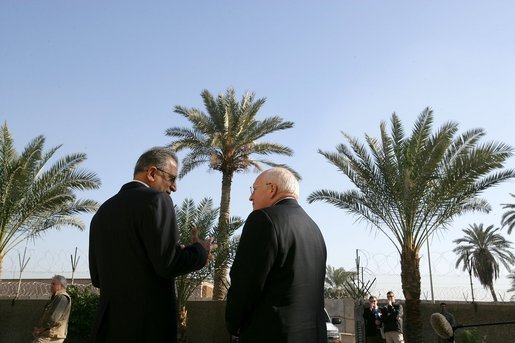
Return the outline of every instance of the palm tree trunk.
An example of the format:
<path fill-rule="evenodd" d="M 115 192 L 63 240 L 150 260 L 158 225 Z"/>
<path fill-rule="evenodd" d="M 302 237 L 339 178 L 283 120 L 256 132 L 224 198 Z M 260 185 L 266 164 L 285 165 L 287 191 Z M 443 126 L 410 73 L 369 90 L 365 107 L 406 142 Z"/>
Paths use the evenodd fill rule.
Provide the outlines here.
<path fill-rule="evenodd" d="M 489 286 L 490 291 L 494 302 L 498 302 L 498 300 L 496 294 L 496 293 L 493 286 L 493 281 Z"/>
<path fill-rule="evenodd" d="M 187 342 L 187 335 L 186 337 L 187 330 L 187 326 L 188 312 L 185 306 L 177 306 L 177 312 L 178 332 L 178 336 L 177 340 L 179 343 L 183 343 Z"/>
<path fill-rule="evenodd" d="M 224 300 L 227 292 L 227 275 L 228 263 L 227 259 L 228 255 L 229 238 L 230 201 L 230 197 L 233 173 L 223 172 L 222 177 L 222 185 L 220 207 L 220 213 L 216 238 L 216 242 L 218 246 L 215 261 L 214 284 L 212 300 Z"/>
<path fill-rule="evenodd" d="M 405 321 L 403 324 L 403 330 L 405 337 L 405 341 L 411 343 L 424 343 L 423 333 L 423 326 L 421 321 L 420 304 L 421 285 L 419 264 L 420 260 L 417 251 L 410 247 L 404 247 L 401 256 L 401 275 L 403 292 L 406 300 L 404 309 Z"/>

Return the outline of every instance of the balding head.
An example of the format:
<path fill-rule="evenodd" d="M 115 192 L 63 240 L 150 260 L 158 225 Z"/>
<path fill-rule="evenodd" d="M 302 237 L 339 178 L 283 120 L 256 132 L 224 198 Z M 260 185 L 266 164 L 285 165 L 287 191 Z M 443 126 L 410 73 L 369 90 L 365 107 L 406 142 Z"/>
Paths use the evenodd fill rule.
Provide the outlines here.
<path fill-rule="evenodd" d="M 299 183 L 293 173 L 284 168 L 275 167 L 264 171 L 257 177 L 252 187 L 253 191 L 249 199 L 253 204 L 253 209 L 255 210 L 271 206 L 280 200 L 286 197 L 291 197 L 298 200 L 299 194 Z"/>

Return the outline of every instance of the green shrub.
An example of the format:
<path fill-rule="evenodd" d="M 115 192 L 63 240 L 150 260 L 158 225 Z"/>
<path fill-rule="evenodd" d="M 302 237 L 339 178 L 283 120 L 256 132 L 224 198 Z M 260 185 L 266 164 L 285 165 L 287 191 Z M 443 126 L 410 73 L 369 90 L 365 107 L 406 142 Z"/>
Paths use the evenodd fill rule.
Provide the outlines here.
<path fill-rule="evenodd" d="M 480 334 L 476 328 L 472 328 L 474 329 L 466 329 L 461 333 L 460 342 L 465 343 L 481 343 L 483 342 L 482 338 Z"/>
<path fill-rule="evenodd" d="M 90 334 L 94 321 L 99 300 L 99 295 L 94 291 L 92 286 L 78 287 L 74 285 L 67 286 L 67 291 L 72 300 L 72 306 L 69 321 L 68 334 L 68 338 L 87 338 Z"/>

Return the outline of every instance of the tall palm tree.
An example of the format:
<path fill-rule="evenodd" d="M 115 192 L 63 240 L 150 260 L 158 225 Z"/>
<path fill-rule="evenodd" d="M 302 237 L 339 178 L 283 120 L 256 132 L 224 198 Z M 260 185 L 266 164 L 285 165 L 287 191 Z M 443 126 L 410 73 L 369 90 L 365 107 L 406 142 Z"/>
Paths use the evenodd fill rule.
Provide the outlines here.
<path fill-rule="evenodd" d="M 464 271 L 470 266 L 473 273 L 484 287 L 490 289 L 494 302 L 497 302 L 497 297 L 494 289 L 493 282 L 499 275 L 499 262 L 502 263 L 509 271 L 515 262 L 515 255 L 510 251 L 511 247 L 511 242 L 506 240 L 499 232 L 501 230 L 491 225 L 484 229 L 483 224 L 471 224 L 468 229 L 463 229 L 464 237 L 454 240 L 457 245 L 453 250 L 458 256 L 456 267 L 462 266 Z"/>
<path fill-rule="evenodd" d="M 508 226 L 508 234 L 511 234 L 512 231 L 515 226 L 515 204 L 503 204 L 503 208 L 508 210 L 503 214 L 501 222 L 502 227 Z M 515 197 L 515 195 L 513 194 L 509 194 L 513 197 Z"/>
<path fill-rule="evenodd" d="M 483 191 L 515 176 L 515 170 L 502 170 L 505 160 L 512 155 L 512 148 L 502 143 L 478 143 L 485 133 L 482 129 L 469 130 L 455 138 L 459 124 L 449 121 L 432 134 L 433 112 L 427 107 L 416 120 L 411 136 L 406 136 L 400 120 L 394 112 L 391 118 L 391 136 L 387 132 L 386 125 L 383 121 L 380 126 L 381 140 L 365 135 L 366 146 L 344 132 L 348 146 L 344 143 L 337 145 L 336 152 L 319 151 L 327 160 L 345 174 L 357 188 L 343 191 L 319 190 L 309 195 L 308 202 L 323 201 L 349 212 L 384 234 L 392 243 L 400 254 L 402 287 L 406 302 L 406 337 L 410 343 L 423 342 L 420 308 L 421 283 L 419 266 L 421 247 L 436 231 L 446 229 L 454 218 L 468 211 L 489 211 L 490 207 L 487 201 L 478 197 Z"/>
<path fill-rule="evenodd" d="M 90 213 L 98 209 L 98 203 L 92 200 L 79 200 L 74 192 L 84 190 L 97 189 L 100 185 L 100 181 L 94 173 L 83 169 L 78 169 L 78 165 L 86 159 L 86 155 L 81 153 L 71 154 L 58 159 L 55 163 L 49 165 L 49 161 L 61 146 L 54 147 L 45 152 L 43 151 L 45 139 L 42 135 L 34 138 L 19 155 L 14 148 L 14 141 L 5 122 L 0 129 L 0 273 L 3 258 L 10 250 L 26 239 L 39 237 L 45 231 L 51 229 L 59 229 L 70 226 L 85 230 L 85 225 L 77 215 L 83 213 Z"/>
<path fill-rule="evenodd" d="M 201 164 L 208 164 L 208 168 L 222 173 L 220 211 L 216 241 L 222 252 L 229 241 L 228 226 L 230 214 L 230 198 L 232 181 L 235 173 L 245 171 L 250 169 L 261 170 L 263 165 L 288 167 L 282 164 L 278 164 L 266 159 L 253 159 L 251 155 L 267 156 L 274 153 L 289 156 L 293 154 L 292 150 L 284 145 L 258 140 L 271 133 L 293 127 L 293 123 L 275 116 L 259 121 L 256 116 L 261 107 L 266 102 L 264 98 L 255 100 L 254 93 L 245 93 L 239 103 L 236 99 L 234 90 L 230 87 L 225 94 L 220 94 L 216 99 L 205 89 L 201 94 L 207 114 L 195 108 L 175 107 L 175 112 L 183 116 L 191 122 L 192 128 L 173 127 L 166 130 L 166 135 L 174 138 L 170 144 L 177 152 L 186 149 L 190 150 L 183 160 L 183 166 L 178 176 L 182 177 Z M 217 253 L 215 259 L 214 300 L 222 300 L 226 295 L 225 289 L 228 264 L 225 257 Z"/>

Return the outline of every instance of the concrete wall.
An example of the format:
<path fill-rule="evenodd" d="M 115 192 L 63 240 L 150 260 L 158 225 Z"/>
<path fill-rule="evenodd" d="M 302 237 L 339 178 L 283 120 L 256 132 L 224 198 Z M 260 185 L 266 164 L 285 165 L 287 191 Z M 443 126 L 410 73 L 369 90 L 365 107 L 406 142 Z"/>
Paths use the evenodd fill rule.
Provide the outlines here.
<path fill-rule="evenodd" d="M 17 300 L 12 306 L 12 301 L 9 299 L 0 299 L 0 342 L 5 343 L 31 342 L 32 338 L 32 329 L 38 321 L 44 307 L 48 300 Z"/>
<path fill-rule="evenodd" d="M 30 342 L 32 328 L 37 321 L 47 300 L 21 299 L 16 301 L 13 307 L 10 299 L 0 299 L 0 343 L 23 343 Z M 188 303 L 188 330 L 187 337 L 189 343 L 229 343 L 229 336 L 225 328 L 224 316 L 225 302 L 211 301 L 193 301 Z M 458 323 L 466 325 L 470 324 L 515 321 L 515 303 L 480 303 L 475 306 L 469 303 L 447 301 L 448 310 L 454 314 Z M 362 307 L 354 305 L 353 299 L 341 299 L 337 300 L 326 300 L 326 307 L 331 317 L 340 317 L 343 323 L 339 325 L 340 332 L 352 335 L 356 334 L 356 327 L 354 317 L 358 318 Z M 515 324 L 477 327 L 481 335 L 486 335 L 488 343 L 515 342 Z M 433 331 L 429 321 L 431 314 L 439 311 L 439 305 L 428 302 L 422 302 L 421 307 L 425 343 L 437 342 L 437 336 Z M 465 329 L 457 329 L 456 334 L 458 343 L 460 334 Z M 79 343 L 80 341 L 67 340 L 66 343 Z"/>
<path fill-rule="evenodd" d="M 188 310 L 188 322 L 187 341 L 190 343 L 230 343 L 230 336 L 225 328 L 225 301 L 192 301 L 187 304 Z"/>
<path fill-rule="evenodd" d="M 489 302 L 472 304 L 470 303 L 446 301 L 448 310 L 453 313 L 458 323 L 464 325 L 501 322 L 515 321 L 515 302 L 501 303 L 495 303 Z M 356 305 L 352 299 L 344 299 L 330 300 L 326 299 L 325 304 L 330 316 L 342 318 L 342 323 L 339 327 L 341 333 L 348 334 L 349 341 L 362 342 L 364 329 L 361 325 L 362 321 L 363 306 Z M 504 324 L 502 325 L 481 326 L 475 328 L 481 336 L 487 336 L 487 343 L 511 342 L 515 342 L 515 324 Z M 432 314 L 440 311 L 439 302 L 433 304 L 427 301 L 421 302 L 421 312 L 423 327 L 423 334 L 425 343 L 430 343 L 437 342 L 437 336 L 434 332 L 430 324 L 430 318 Z M 464 330 L 473 328 L 460 328 L 455 331 L 456 337 L 456 342 L 461 342 L 460 337 Z M 384 305 L 387 301 L 379 299 L 380 306 Z M 404 307 L 403 301 L 399 301 Z M 368 306 L 367 302 L 364 306 Z"/>
<path fill-rule="evenodd" d="M 460 302 L 452 302 L 446 301 L 448 311 L 454 314 L 458 324 L 466 325 L 473 324 L 490 323 L 511 321 L 515 321 L 515 303 L 511 302 L 507 303 L 494 303 L 488 302 L 475 304 Z M 506 324 L 502 325 L 498 325 L 475 327 L 482 336 L 487 336 L 487 343 L 515 342 L 515 324 Z M 428 302 L 424 302 L 421 307 L 424 329 L 425 342 L 437 342 L 437 336 L 434 332 L 430 324 L 430 317 L 432 313 L 439 312 L 439 301 L 435 304 Z M 456 342 L 460 342 L 459 338 L 465 329 L 472 329 L 470 328 L 462 328 L 456 330 Z"/>
<path fill-rule="evenodd" d="M 10 299 L 0 299 L 0 342 L 5 343 L 25 343 L 30 342 L 33 338 L 31 333 L 41 314 L 44 306 L 48 300 L 20 299 L 15 302 L 13 307 Z M 225 315 L 225 302 L 209 301 L 193 301 L 188 303 L 188 323 L 189 329 L 187 334 L 188 342 L 193 343 L 229 343 L 230 338 L 225 328 L 224 313 Z M 66 343 L 77 343 L 87 341 L 78 339 L 72 340 L 67 338 Z"/>

